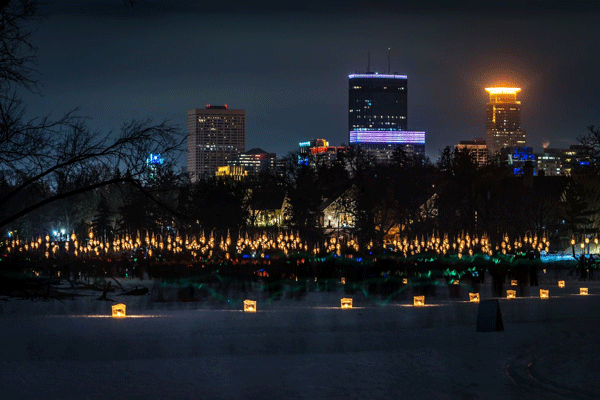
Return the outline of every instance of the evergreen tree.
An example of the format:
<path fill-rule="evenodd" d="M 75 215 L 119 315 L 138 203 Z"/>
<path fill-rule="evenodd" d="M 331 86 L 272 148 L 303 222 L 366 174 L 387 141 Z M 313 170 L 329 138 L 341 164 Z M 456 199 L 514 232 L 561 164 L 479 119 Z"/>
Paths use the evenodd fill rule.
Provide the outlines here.
<path fill-rule="evenodd" d="M 566 227 L 572 234 L 585 233 L 589 232 L 591 230 L 592 218 L 596 211 L 591 209 L 585 199 L 581 185 L 576 180 L 571 180 L 570 184 L 568 185 L 564 195 L 564 219 Z"/>
<path fill-rule="evenodd" d="M 96 212 L 94 218 L 93 218 L 91 227 L 95 237 L 102 238 L 111 242 L 114 236 L 113 217 L 113 213 L 111 210 L 109 202 L 105 195 L 101 193 L 100 199 L 96 208 Z"/>

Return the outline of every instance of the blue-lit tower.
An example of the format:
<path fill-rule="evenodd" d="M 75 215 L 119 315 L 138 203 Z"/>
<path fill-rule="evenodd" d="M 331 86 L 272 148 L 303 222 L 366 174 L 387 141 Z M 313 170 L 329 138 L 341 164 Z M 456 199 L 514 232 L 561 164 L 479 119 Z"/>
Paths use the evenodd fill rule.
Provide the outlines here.
<path fill-rule="evenodd" d="M 146 161 L 146 162 L 148 169 L 148 179 L 151 180 L 157 179 L 156 178 L 158 170 L 164 163 L 164 158 L 162 158 L 160 154 L 153 154 L 151 153 Z"/>

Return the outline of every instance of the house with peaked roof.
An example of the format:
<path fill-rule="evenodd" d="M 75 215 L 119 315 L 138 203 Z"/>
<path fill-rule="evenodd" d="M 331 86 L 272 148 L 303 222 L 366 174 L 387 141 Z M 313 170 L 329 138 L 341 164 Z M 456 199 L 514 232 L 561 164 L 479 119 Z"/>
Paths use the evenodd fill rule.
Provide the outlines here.
<path fill-rule="evenodd" d="M 351 187 L 344 190 L 324 199 L 320 209 L 319 227 L 327 229 L 346 229 L 355 227 L 357 187 L 353 184 Z"/>
<path fill-rule="evenodd" d="M 284 220 L 284 212 L 286 200 L 285 192 L 281 191 L 258 192 L 254 193 L 249 189 L 248 198 L 253 200 L 248 202 L 248 215 L 247 222 L 249 226 L 260 227 L 281 227 Z"/>

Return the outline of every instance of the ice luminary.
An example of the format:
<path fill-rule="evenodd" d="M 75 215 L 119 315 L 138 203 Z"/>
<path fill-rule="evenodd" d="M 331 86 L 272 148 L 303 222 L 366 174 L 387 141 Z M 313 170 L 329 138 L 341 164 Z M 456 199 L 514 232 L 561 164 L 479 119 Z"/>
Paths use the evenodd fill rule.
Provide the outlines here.
<path fill-rule="evenodd" d="M 512 299 L 516 298 L 516 291 L 514 290 L 507 290 L 507 299 Z"/>
<path fill-rule="evenodd" d="M 549 297 L 549 290 L 541 289 L 540 290 L 540 298 L 543 299 L 548 299 Z"/>
<path fill-rule="evenodd" d="M 511 286 L 516 286 L 518 285 L 518 281 L 516 280 L 511 280 Z"/>
<path fill-rule="evenodd" d="M 588 295 L 588 288 L 580 288 L 580 295 Z"/>
<path fill-rule="evenodd" d="M 469 301 L 472 302 L 478 302 L 480 301 L 480 297 L 479 293 L 469 293 Z"/>
<path fill-rule="evenodd" d="M 118 303 L 120 304 L 113 305 L 112 308 L 112 317 L 115 318 L 122 318 L 126 317 L 126 305 L 122 303 Z"/>
<path fill-rule="evenodd" d="M 408 284 L 408 279 L 407 278 L 403 278 L 403 284 Z"/>
<path fill-rule="evenodd" d="M 345 284 L 346 283 L 346 279 L 347 278 L 343 277 L 341 279 L 341 284 Z"/>
<path fill-rule="evenodd" d="M 453 280 L 453 282 L 454 285 L 459 285 L 460 283 L 461 282 L 457 279 Z"/>
<path fill-rule="evenodd" d="M 565 281 L 563 280 L 559 280 L 558 283 L 558 287 L 560 288 L 564 288 L 565 286 Z"/>
<path fill-rule="evenodd" d="M 414 306 L 424 306 L 425 302 L 425 296 L 414 296 Z"/>
<path fill-rule="evenodd" d="M 344 309 L 348 309 L 352 308 L 352 298 L 342 298 L 341 301 L 341 308 Z"/>
<path fill-rule="evenodd" d="M 256 312 L 257 308 L 256 305 L 256 301 L 250 300 L 246 299 L 248 300 L 244 300 L 244 311 L 247 312 Z"/>

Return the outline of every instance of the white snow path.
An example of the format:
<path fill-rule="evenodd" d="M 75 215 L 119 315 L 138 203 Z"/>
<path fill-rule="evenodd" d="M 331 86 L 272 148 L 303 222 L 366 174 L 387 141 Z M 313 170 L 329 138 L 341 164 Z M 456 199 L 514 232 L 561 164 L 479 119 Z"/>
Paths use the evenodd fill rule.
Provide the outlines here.
<path fill-rule="evenodd" d="M 532 399 L 585 399 L 600 397 L 600 312 L 600 296 L 557 296 L 547 300 L 532 298 L 499 301 L 505 326 L 505 332 L 475 333 L 477 305 L 464 302 L 442 302 L 436 307 L 414 308 L 391 304 L 346 310 L 333 308 L 272 306 L 255 314 L 214 310 L 140 310 L 141 318 L 91 318 L 85 315 L 21 315 L 14 312 L 0 315 L 0 398 L 5 399 L 297 399 Z M 93 303 L 97 315 L 108 315 L 111 304 Z M 24 300 L 23 307 L 29 310 L 36 305 Z M 130 306 L 127 314 L 136 314 Z"/>

